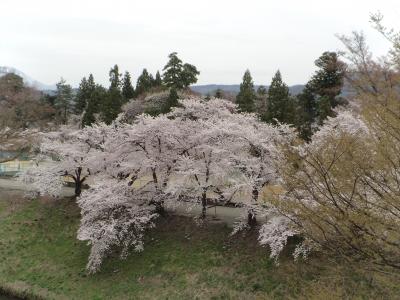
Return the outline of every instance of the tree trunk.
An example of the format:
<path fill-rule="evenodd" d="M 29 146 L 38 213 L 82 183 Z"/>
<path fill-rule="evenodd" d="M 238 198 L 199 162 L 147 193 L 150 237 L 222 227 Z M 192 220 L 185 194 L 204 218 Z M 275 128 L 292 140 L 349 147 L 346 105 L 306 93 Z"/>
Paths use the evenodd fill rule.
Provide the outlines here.
<path fill-rule="evenodd" d="M 250 209 L 248 212 L 248 225 L 252 228 L 256 226 L 257 224 L 256 214 L 255 214 L 254 210 Z M 253 202 L 256 203 L 257 203 L 258 199 L 258 195 L 259 195 L 258 189 L 254 187 L 252 191 Z"/>
<path fill-rule="evenodd" d="M 82 182 L 81 177 L 82 169 L 83 168 L 79 167 L 75 170 L 75 196 L 78 197 L 81 195 L 82 187 Z"/>
<path fill-rule="evenodd" d="M 250 228 L 254 228 L 257 224 L 257 221 L 256 216 L 253 210 L 249 210 L 248 213 L 248 220 L 247 222 L 250 227 Z"/>
<path fill-rule="evenodd" d="M 156 212 L 157 213 L 161 216 L 165 216 L 166 214 L 164 206 L 164 201 L 162 200 L 160 201 L 154 201 Z M 155 168 L 152 168 L 152 175 L 155 191 L 156 189 L 157 193 L 161 193 L 161 192 L 158 186 L 158 179 L 157 175 L 156 170 Z"/>
<path fill-rule="evenodd" d="M 207 204 L 206 191 L 203 191 L 202 195 L 202 199 L 201 201 L 202 205 L 202 209 L 201 218 L 203 219 L 207 218 L 206 217 Z"/>
<path fill-rule="evenodd" d="M 78 197 L 81 195 L 82 188 L 82 184 L 80 180 L 77 180 L 75 183 L 75 196 Z"/>

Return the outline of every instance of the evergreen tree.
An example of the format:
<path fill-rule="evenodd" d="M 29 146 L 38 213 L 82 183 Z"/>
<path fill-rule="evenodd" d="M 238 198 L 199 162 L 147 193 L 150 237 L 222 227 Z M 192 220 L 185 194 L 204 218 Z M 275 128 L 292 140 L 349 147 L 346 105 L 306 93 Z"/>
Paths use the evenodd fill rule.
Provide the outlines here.
<path fill-rule="evenodd" d="M 255 101 L 256 97 L 254 89 L 254 84 L 249 70 L 247 70 L 244 74 L 242 83 L 240 85 L 240 90 L 236 98 L 236 102 L 238 105 L 240 111 L 243 112 L 252 112 L 254 111 Z"/>
<path fill-rule="evenodd" d="M 75 99 L 75 103 L 74 112 L 77 114 L 82 114 L 86 108 L 88 100 L 93 92 L 95 88 L 95 84 L 94 79 L 92 74 L 90 74 L 88 78 L 84 77 L 81 82 Z"/>
<path fill-rule="evenodd" d="M 183 88 L 183 85 L 181 81 L 181 75 L 183 68 L 183 64 L 181 59 L 179 59 L 176 52 L 173 52 L 168 56 L 169 60 L 167 64 L 164 66 L 163 71 L 164 71 L 163 76 L 163 80 L 166 85 L 166 86 L 171 88 L 173 87 L 178 89 Z"/>
<path fill-rule="evenodd" d="M 132 85 L 130 73 L 127 70 L 124 75 L 122 86 L 122 94 L 125 101 L 129 101 L 131 99 L 135 96 L 135 92 L 133 87 Z"/>
<path fill-rule="evenodd" d="M 157 87 L 162 86 L 162 79 L 159 71 L 158 70 L 155 77 L 154 86 Z"/>
<path fill-rule="evenodd" d="M 101 113 L 102 119 L 106 124 L 111 124 L 113 120 L 115 120 L 118 115 L 121 111 L 122 102 L 122 98 L 121 93 L 117 93 L 119 92 L 113 89 L 108 91 L 104 98 L 102 105 Z"/>
<path fill-rule="evenodd" d="M 177 92 L 175 88 L 171 88 L 170 91 L 169 96 L 167 100 L 162 107 L 161 112 L 162 113 L 166 113 L 170 112 L 172 107 L 176 107 L 179 106 L 179 101 L 178 103 L 179 97 Z"/>
<path fill-rule="evenodd" d="M 68 84 L 66 82 L 62 77 L 60 81 L 60 82 L 57 83 L 57 96 L 55 100 L 55 106 L 57 110 L 59 116 L 60 116 L 62 124 L 66 124 L 68 119 L 68 115 L 72 112 L 73 104 L 73 102 L 72 87 Z"/>
<path fill-rule="evenodd" d="M 75 100 L 75 106 L 74 110 L 76 114 L 80 114 L 85 110 L 87 103 L 87 97 L 86 93 L 87 89 L 87 81 L 86 77 L 83 77 L 79 85 L 79 87 Z"/>
<path fill-rule="evenodd" d="M 181 79 L 183 87 L 183 88 L 187 88 L 188 87 L 192 84 L 197 82 L 197 77 L 200 73 L 195 66 L 187 63 L 186 62 L 183 66 L 183 70 L 181 74 Z"/>
<path fill-rule="evenodd" d="M 95 113 L 96 113 L 92 105 L 91 106 L 89 101 L 89 105 L 88 105 L 86 110 L 84 114 L 83 113 L 82 123 L 82 127 L 90 126 L 96 122 Z"/>
<path fill-rule="evenodd" d="M 303 92 L 297 96 L 298 102 L 298 129 L 301 137 L 306 140 L 309 141 L 317 124 L 321 125 L 328 116 L 335 116 L 333 109 L 338 105 L 344 104 L 347 102 L 339 96 L 343 87 L 344 77 L 346 65 L 339 60 L 337 53 L 333 52 L 325 52 L 315 61 L 315 65 L 319 68 L 315 73 L 307 84 Z"/>
<path fill-rule="evenodd" d="M 187 63 L 183 64 L 182 61 L 178 57 L 176 52 L 172 52 L 169 56 L 169 60 L 163 69 L 164 73 L 163 74 L 163 80 L 166 86 L 172 88 L 179 90 L 180 89 L 187 88 L 191 84 L 197 82 L 197 77 L 200 73 L 195 66 Z"/>
<path fill-rule="evenodd" d="M 117 64 L 109 71 L 110 81 L 110 86 L 108 92 L 103 101 L 101 111 L 102 119 L 106 124 L 110 124 L 118 115 L 121 111 L 121 107 L 123 103 L 123 98 L 121 90 L 121 82 L 120 78 L 122 74 L 119 73 L 119 70 Z"/>
<path fill-rule="evenodd" d="M 293 98 L 290 97 L 289 90 L 288 86 L 282 81 L 282 77 L 280 71 L 278 70 L 273 78 L 270 86 L 267 93 L 267 110 L 266 114 L 263 119 L 267 122 L 273 123 L 276 118 L 277 122 L 291 124 L 295 123 L 294 102 Z"/>
<path fill-rule="evenodd" d="M 119 69 L 118 65 L 115 65 L 114 67 L 110 69 L 109 74 L 110 85 L 110 89 L 120 90 L 121 86 L 121 78 L 122 74 L 120 72 L 119 74 Z"/>
<path fill-rule="evenodd" d="M 331 99 L 327 96 L 323 96 L 318 98 L 318 124 L 321 125 L 322 125 L 323 121 L 328 117 L 332 117 L 335 115 L 333 110 L 332 108 L 332 104 Z"/>
<path fill-rule="evenodd" d="M 339 97 L 343 86 L 345 69 L 345 64 L 339 60 L 337 53 L 333 52 L 325 52 L 315 61 L 315 65 L 319 68 L 309 82 L 311 88 L 317 96 L 318 110 L 318 123 L 321 125 L 327 116 L 334 116 L 333 108 L 344 101 Z"/>
<path fill-rule="evenodd" d="M 138 77 L 136 87 L 136 95 L 138 96 L 149 91 L 153 85 L 153 79 L 152 77 L 147 70 L 148 69 L 143 69 L 142 74 Z"/>
<path fill-rule="evenodd" d="M 154 87 L 155 85 L 155 80 L 154 76 L 150 73 L 149 74 L 150 81 L 151 83 L 151 87 Z"/>
<path fill-rule="evenodd" d="M 88 99 L 87 105 L 82 121 L 82 126 L 90 126 L 94 123 L 96 122 L 96 114 L 98 114 L 107 96 L 107 90 L 103 87 L 100 85 L 95 85 L 95 87 L 93 91 Z"/>
<path fill-rule="evenodd" d="M 299 134 L 301 138 L 307 141 L 310 141 L 313 131 L 313 125 L 315 122 L 317 115 L 317 105 L 316 98 L 314 94 L 312 89 L 308 83 L 302 92 L 297 96 L 298 104 L 298 120 L 297 122 Z"/>

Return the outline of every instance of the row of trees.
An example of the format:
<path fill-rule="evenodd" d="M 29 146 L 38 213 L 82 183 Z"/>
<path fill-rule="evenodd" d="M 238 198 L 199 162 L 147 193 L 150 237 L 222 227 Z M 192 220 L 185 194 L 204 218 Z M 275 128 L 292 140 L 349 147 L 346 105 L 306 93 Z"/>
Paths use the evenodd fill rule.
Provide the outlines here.
<path fill-rule="evenodd" d="M 333 52 L 325 52 L 315 63 L 318 69 L 307 84 L 304 89 L 299 95 L 295 96 L 290 95 L 289 88 L 283 81 L 279 69 L 273 78 L 268 90 L 262 86 L 255 91 L 253 81 L 249 70 L 246 71 L 243 77 L 243 81 L 240 86 L 240 91 L 236 98 L 236 102 L 242 112 L 259 112 L 260 118 L 264 121 L 270 123 L 278 122 L 295 125 L 298 129 L 302 138 L 306 140 L 310 140 L 312 134 L 317 126 L 321 125 L 327 117 L 331 117 L 335 115 L 334 110 L 339 104 L 343 104 L 344 100 L 339 97 L 344 83 L 345 65 L 338 57 L 337 53 Z"/>
<path fill-rule="evenodd" d="M 102 121 L 109 124 L 121 113 L 121 107 L 129 101 L 151 91 L 170 89 L 170 94 L 167 103 L 160 108 L 158 113 L 164 113 L 169 111 L 171 107 L 176 106 L 178 102 L 178 91 L 186 88 L 191 84 L 196 82 L 199 72 L 196 67 L 190 64 L 182 62 L 178 57 L 176 51 L 168 56 L 169 60 L 163 70 L 163 76 L 158 70 L 155 77 L 144 68 L 138 79 L 134 88 L 130 74 L 127 70 L 124 74 L 120 73 L 118 65 L 110 69 L 109 74 L 110 87 L 106 88 L 101 85 L 96 83 L 92 74 L 82 79 L 80 83 L 78 91 L 75 93 L 70 85 L 62 78 L 57 85 L 56 95 L 52 96 L 48 95 L 44 97 L 46 103 L 54 109 L 57 117 L 57 123 L 66 124 L 71 115 L 82 115 L 82 126 L 88 126 L 98 121 Z"/>
<path fill-rule="evenodd" d="M 134 88 L 131 80 L 131 76 L 129 72 L 125 72 L 123 76 L 119 73 L 119 69 L 116 64 L 109 72 L 110 80 L 110 86 L 108 90 L 95 83 L 92 73 L 87 79 L 83 78 L 80 84 L 78 93 L 76 98 L 75 113 L 83 115 L 82 125 L 87 126 L 93 124 L 96 120 L 96 114 L 99 119 L 109 124 L 120 114 L 122 105 L 133 99 L 149 92 L 166 89 L 170 89 L 170 95 L 169 100 L 164 107 L 160 108 L 161 112 L 168 112 L 171 106 L 177 105 L 177 91 L 186 88 L 191 84 L 196 82 L 199 73 L 195 66 L 187 63 L 184 64 L 178 57 L 176 52 L 169 54 L 169 61 L 163 69 L 163 76 L 158 70 L 155 77 L 145 69 L 137 80 L 136 87 Z"/>
<path fill-rule="evenodd" d="M 144 69 L 137 82 L 136 89 L 133 87 L 130 73 L 126 71 L 124 74 L 120 73 L 118 65 L 115 65 L 109 72 L 110 87 L 105 88 L 101 85 L 96 83 L 92 74 L 82 79 L 76 94 L 74 96 L 71 86 L 67 84 L 63 78 L 57 85 L 57 93 L 53 100 L 54 104 L 61 112 L 62 123 L 66 124 L 71 114 L 82 115 L 82 126 L 88 126 L 99 120 L 103 121 L 109 124 L 116 118 L 121 111 L 121 106 L 140 94 L 148 91 L 153 88 L 161 87 L 162 83 L 161 77 L 158 71 L 155 78 Z"/>
<path fill-rule="evenodd" d="M 157 72 L 155 78 L 145 68 L 137 80 L 136 87 L 133 87 L 130 73 L 121 74 L 116 64 L 109 72 L 110 85 L 107 89 L 100 85 L 96 84 L 92 74 L 83 78 L 76 95 L 71 87 L 62 79 L 57 85 L 57 92 L 55 96 L 46 96 L 42 98 L 46 104 L 40 111 L 51 116 L 56 124 L 66 124 L 70 116 L 74 114 L 82 116 L 82 126 L 88 126 L 99 120 L 110 124 L 121 112 L 121 107 L 130 100 L 146 93 L 153 91 L 169 89 L 168 99 L 162 103 L 160 107 L 152 108 L 148 113 L 155 115 L 169 112 L 171 108 L 178 105 L 178 91 L 186 88 L 191 84 L 197 81 L 198 72 L 195 66 L 182 62 L 175 52 L 169 55 L 169 60 L 163 69 L 163 75 Z M 277 71 L 268 90 L 261 86 L 256 92 L 250 72 L 246 70 L 236 101 L 242 112 L 253 112 L 257 111 L 263 121 L 270 123 L 278 122 L 295 125 L 303 139 L 308 140 L 316 129 L 329 116 L 334 116 L 334 108 L 345 101 L 339 97 L 342 88 L 345 64 L 339 60 L 337 54 L 333 52 L 326 52 L 315 62 L 318 69 L 300 94 L 295 97 L 290 95 L 288 86 L 283 82 L 281 73 Z M 21 112 L 27 109 L 21 107 L 16 109 L 16 116 L 28 122 L 29 115 L 22 116 Z M 27 90 L 20 79 L 21 88 L 15 90 L 17 94 Z M 219 90 L 216 94 L 217 99 L 223 97 L 223 93 Z M 39 109 L 29 109 L 29 112 L 35 112 Z M 23 106 L 28 106 L 26 100 Z M 11 74 L 3 79 L 15 75 Z M 24 97 L 28 97 L 25 92 Z"/>
<path fill-rule="evenodd" d="M 153 115 L 169 112 L 172 107 L 178 105 L 178 91 L 186 88 L 191 84 L 197 81 L 198 72 L 195 66 L 182 62 L 175 52 L 169 55 L 169 60 L 163 69 L 163 76 L 158 71 L 154 77 L 145 68 L 137 80 L 136 87 L 133 87 L 130 73 L 120 74 L 117 64 L 109 71 L 110 85 L 108 89 L 96 83 L 92 74 L 82 79 L 78 91 L 74 92 L 71 86 L 62 79 L 57 85 L 57 91 L 55 96 L 42 96 L 33 89 L 24 87 L 22 79 L 12 73 L 2 79 L 0 86 L 4 94 L 14 93 L 13 99 L 20 99 L 21 105 L 9 100 L 10 109 L 6 111 L 3 119 L 10 123 L 17 123 L 21 126 L 28 126 L 36 121 L 31 119 L 43 119 L 47 122 L 52 121 L 56 124 L 66 124 L 73 114 L 82 116 L 82 126 L 92 125 L 96 120 L 103 121 L 109 124 L 121 113 L 121 107 L 130 100 L 153 90 L 169 89 L 170 93 L 168 99 L 158 108 L 153 108 L 148 112 Z M 337 54 L 332 52 L 326 52 L 316 61 L 316 65 L 319 69 L 308 82 L 303 92 L 295 97 L 290 95 L 288 87 L 283 81 L 279 70 L 275 75 L 268 90 L 262 86 L 255 91 L 250 71 L 246 71 L 236 101 L 242 112 L 258 112 L 262 120 L 272 124 L 276 121 L 288 124 L 294 124 L 299 131 L 302 138 L 308 141 L 317 127 L 321 125 L 327 116 L 334 116 L 334 108 L 345 101 L 339 97 L 342 88 L 345 65 L 338 58 Z M 223 97 L 223 93 L 219 90 L 216 94 L 217 99 Z M 10 88 L 2 88 L 4 82 L 9 82 Z M 37 105 L 37 99 L 42 99 L 43 105 Z M 16 120 L 11 122 L 10 118 Z"/>

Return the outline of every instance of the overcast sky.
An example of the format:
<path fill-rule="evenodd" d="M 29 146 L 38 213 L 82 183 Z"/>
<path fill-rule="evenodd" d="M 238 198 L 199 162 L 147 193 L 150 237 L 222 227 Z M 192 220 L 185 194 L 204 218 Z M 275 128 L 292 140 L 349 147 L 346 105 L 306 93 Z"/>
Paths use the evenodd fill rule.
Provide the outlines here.
<path fill-rule="evenodd" d="M 306 82 L 314 70 L 313 62 L 323 51 L 341 49 L 341 45 L 334 34 L 347 34 L 354 30 L 366 32 L 372 51 L 381 56 L 387 49 L 388 45 L 369 25 L 369 13 L 379 11 L 384 14 L 388 25 L 399 28 L 400 12 L 399 0 L 333 0 L 329 1 L 315 0 L 203 0 L 199 1 L 181 0 L 145 0 L 141 1 L 103 0 L 88 1 L 80 0 L 0 0 L 0 65 L 15 67 L 37 80 L 50 85 L 62 76 L 75 87 L 83 76 L 93 73 L 97 82 L 108 85 L 108 70 L 117 63 L 122 71 L 129 70 L 135 80 L 144 67 L 153 72 L 163 67 L 170 52 L 176 51 L 184 62 L 195 64 L 201 72 L 198 84 L 215 83 L 233 84 L 240 82 L 245 69 L 249 68 L 256 84 L 268 84 L 276 70 L 280 69 L 286 82 L 291 85 Z"/>

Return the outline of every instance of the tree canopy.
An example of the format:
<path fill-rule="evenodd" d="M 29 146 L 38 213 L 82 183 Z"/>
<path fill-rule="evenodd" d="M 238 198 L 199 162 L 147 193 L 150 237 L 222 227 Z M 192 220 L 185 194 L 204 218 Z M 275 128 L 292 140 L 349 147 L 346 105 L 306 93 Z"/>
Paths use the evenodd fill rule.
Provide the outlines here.
<path fill-rule="evenodd" d="M 195 66 L 187 63 L 183 64 L 182 60 L 178 58 L 177 53 L 173 52 L 168 56 L 169 60 L 163 69 L 164 73 L 163 74 L 163 81 L 167 87 L 174 88 L 178 90 L 183 88 L 187 88 L 190 85 L 197 82 L 197 77 L 200 73 Z"/>

